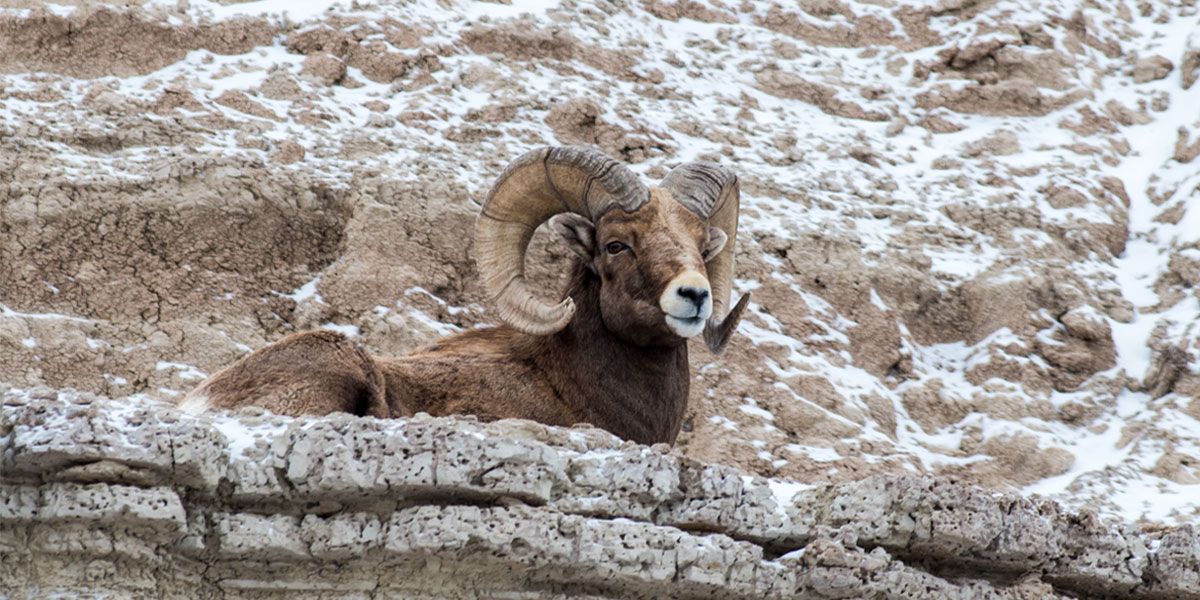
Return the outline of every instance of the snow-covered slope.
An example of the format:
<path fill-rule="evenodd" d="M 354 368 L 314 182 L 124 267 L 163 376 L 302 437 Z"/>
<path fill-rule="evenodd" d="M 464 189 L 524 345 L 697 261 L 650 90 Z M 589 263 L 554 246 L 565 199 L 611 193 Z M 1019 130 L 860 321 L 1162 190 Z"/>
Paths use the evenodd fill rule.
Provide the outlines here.
<path fill-rule="evenodd" d="M 304 3 L 153 3 L 122 10 L 89 3 L 0 9 L 0 304 L 0 382 L 173 398 L 234 358 L 298 327 L 334 327 L 359 335 L 377 353 L 403 352 L 452 331 L 491 321 L 475 283 L 468 235 L 478 201 L 507 161 L 535 144 L 593 143 L 652 179 L 683 160 L 717 160 L 737 169 L 744 182 L 737 286 L 756 298 L 737 342 L 720 361 L 695 348 L 693 405 L 678 453 L 811 482 L 857 479 L 873 473 L 931 472 L 1136 519 L 1193 521 L 1200 510 L 1200 208 L 1200 84 L 1200 14 L 1185 2 L 1009 0 L 725 2 L 522 2 Z M 531 268 L 550 286 L 567 255 L 549 236 L 537 240 Z"/>

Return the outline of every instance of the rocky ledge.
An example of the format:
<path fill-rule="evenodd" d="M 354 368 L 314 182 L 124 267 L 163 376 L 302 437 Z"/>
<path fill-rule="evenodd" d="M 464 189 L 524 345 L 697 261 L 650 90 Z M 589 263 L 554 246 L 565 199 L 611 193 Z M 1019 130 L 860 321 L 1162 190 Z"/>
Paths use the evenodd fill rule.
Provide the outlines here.
<path fill-rule="evenodd" d="M 293 419 L 264 414 L 190 416 L 167 406 L 60 391 L 6 391 L 0 416 L 0 588 L 13 598 L 83 593 L 127 597 L 378 597 L 433 598 L 684 597 L 773 598 L 1200 598 L 1200 534 L 1194 526 L 1147 531 L 1061 510 L 1057 505 L 929 477 L 887 476 L 816 486 L 749 476 L 729 467 L 702 464 L 671 453 L 667 446 L 637 446 L 591 428 L 558 429 L 518 420 L 483 424 L 467 418 L 390 420 L 349 417 Z"/>

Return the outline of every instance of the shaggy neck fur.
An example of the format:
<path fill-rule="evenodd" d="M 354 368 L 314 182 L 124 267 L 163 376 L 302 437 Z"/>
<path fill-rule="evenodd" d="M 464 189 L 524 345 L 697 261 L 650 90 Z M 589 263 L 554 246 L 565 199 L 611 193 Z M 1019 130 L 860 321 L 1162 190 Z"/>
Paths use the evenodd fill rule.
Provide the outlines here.
<path fill-rule="evenodd" d="M 585 420 L 625 438 L 642 443 L 673 443 L 679 431 L 688 402 L 689 370 L 687 343 L 680 343 L 674 346 L 638 346 L 623 341 L 607 329 L 602 319 L 600 305 L 601 279 L 577 260 L 566 292 L 577 304 L 576 315 L 566 328 L 555 334 L 539 337 L 530 336 L 530 358 L 547 378 L 561 400 Z"/>

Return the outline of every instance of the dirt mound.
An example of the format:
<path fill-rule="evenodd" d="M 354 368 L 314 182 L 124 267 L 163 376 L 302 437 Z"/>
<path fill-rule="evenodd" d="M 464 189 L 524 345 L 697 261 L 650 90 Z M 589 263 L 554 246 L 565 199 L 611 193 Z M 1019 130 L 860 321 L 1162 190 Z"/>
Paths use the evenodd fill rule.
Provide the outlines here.
<path fill-rule="evenodd" d="M 243 54 L 257 47 L 270 44 L 277 31 L 276 27 L 263 18 L 237 18 L 210 23 L 182 25 L 166 21 L 171 15 L 162 11 L 146 12 L 135 8 L 122 10 L 101 6 L 78 8 L 65 18 L 43 8 L 33 9 L 27 14 L 0 13 L 0 73 L 51 72 L 82 78 L 143 75 L 180 61 L 190 51 L 202 49 L 225 55 Z"/>

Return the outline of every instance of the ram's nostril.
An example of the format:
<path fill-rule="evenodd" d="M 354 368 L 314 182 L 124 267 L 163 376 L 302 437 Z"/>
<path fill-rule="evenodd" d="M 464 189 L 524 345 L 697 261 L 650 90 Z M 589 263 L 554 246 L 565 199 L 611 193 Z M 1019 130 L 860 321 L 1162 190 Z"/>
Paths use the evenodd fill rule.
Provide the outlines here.
<path fill-rule="evenodd" d="M 694 287 L 681 286 L 677 290 L 677 294 L 691 301 L 693 304 L 700 305 L 708 298 L 710 292 L 707 289 Z"/>

